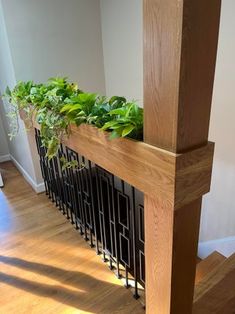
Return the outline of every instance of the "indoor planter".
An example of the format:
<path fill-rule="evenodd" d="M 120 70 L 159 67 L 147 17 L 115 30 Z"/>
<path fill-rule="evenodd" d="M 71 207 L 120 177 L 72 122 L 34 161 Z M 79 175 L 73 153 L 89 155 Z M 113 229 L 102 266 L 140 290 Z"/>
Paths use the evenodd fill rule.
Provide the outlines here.
<path fill-rule="evenodd" d="M 164 198 L 167 203 L 180 207 L 189 201 L 189 200 L 209 191 L 208 176 L 211 170 L 212 158 L 213 158 L 214 144 L 209 142 L 208 144 L 191 152 L 181 154 L 177 154 L 166 151 L 142 142 L 127 138 L 118 138 L 110 140 L 110 133 L 105 131 L 100 130 L 94 126 L 82 123 L 79 127 L 75 125 L 71 125 L 71 132 L 69 136 L 65 136 L 62 140 L 65 145 L 84 156 L 91 161 L 117 176 L 146 194 L 159 198 Z M 40 130 L 40 125 L 33 119 L 33 126 Z M 26 118 L 25 113 L 20 110 L 20 116 L 24 121 Z M 175 189 L 175 179 L 177 183 L 176 195 L 172 198 L 173 192 Z M 200 185 L 197 184 L 200 180 Z"/>

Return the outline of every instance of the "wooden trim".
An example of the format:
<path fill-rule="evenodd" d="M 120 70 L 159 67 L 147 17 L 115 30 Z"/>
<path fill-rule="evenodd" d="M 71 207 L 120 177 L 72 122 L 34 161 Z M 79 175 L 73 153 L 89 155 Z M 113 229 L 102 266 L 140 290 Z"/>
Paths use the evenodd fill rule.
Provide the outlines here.
<path fill-rule="evenodd" d="M 111 140 L 109 138 L 110 134 L 102 131 L 90 125 L 82 125 L 79 127 L 72 127 L 71 135 L 64 142 L 67 146 L 77 151 L 93 162 L 97 164 L 145 193 L 152 194 L 159 197 L 165 197 L 171 204 L 174 200 L 171 196 L 173 195 L 174 187 L 174 177 L 176 164 L 174 154 L 162 151 L 145 143 L 122 138 Z"/>
<path fill-rule="evenodd" d="M 183 154 L 177 154 L 175 174 L 175 200 L 174 204 L 176 209 L 181 207 L 192 202 L 205 194 L 209 192 L 208 183 L 210 186 L 212 169 L 214 150 L 214 143 L 210 142 L 205 146 L 202 147 Z"/>
<path fill-rule="evenodd" d="M 125 138 L 109 139 L 110 134 L 90 125 L 84 124 L 80 126 L 72 125 L 70 135 L 63 139 L 63 143 L 70 148 L 112 173 L 143 192 L 147 195 L 160 199 L 174 207 L 175 209 L 194 200 L 208 192 L 210 188 L 210 177 L 213 158 L 214 144 L 210 142 L 207 145 L 184 154 L 177 154 L 146 144 L 146 143 Z M 40 129 L 40 125 L 34 121 L 34 127 Z M 21 116 L 25 120 L 25 116 L 22 111 Z"/>
<path fill-rule="evenodd" d="M 83 124 L 79 127 L 73 126 L 71 135 L 63 142 L 69 147 L 80 153 L 92 161 L 140 190 L 146 194 L 159 199 L 163 199 L 170 204 L 175 205 L 175 209 L 209 192 L 214 146 L 212 142 L 202 147 L 193 151 L 183 154 L 174 154 L 169 152 L 152 146 L 145 143 L 123 138 L 109 140 L 109 133 L 100 130 L 92 126 Z M 190 192 L 190 196 L 183 192 Z"/>

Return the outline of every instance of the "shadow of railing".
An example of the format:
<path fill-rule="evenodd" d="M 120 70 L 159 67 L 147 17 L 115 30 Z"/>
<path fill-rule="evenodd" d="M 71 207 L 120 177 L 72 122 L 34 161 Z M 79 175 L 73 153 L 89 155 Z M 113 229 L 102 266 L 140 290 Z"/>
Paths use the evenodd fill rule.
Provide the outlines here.
<path fill-rule="evenodd" d="M 94 309 L 94 304 L 97 304 L 97 311 L 93 312 L 94 313 L 110 313 L 110 309 L 112 308 L 112 302 L 116 301 L 111 297 L 114 293 L 117 294 L 122 302 L 122 307 L 125 305 L 122 297 L 127 291 L 121 286 L 101 280 L 82 272 L 76 271 L 72 271 L 45 264 L 41 264 L 14 257 L 9 257 L 0 255 L 0 262 L 9 265 L 20 268 L 21 269 L 39 274 L 55 280 L 62 284 L 46 284 L 41 282 L 37 282 L 13 275 L 0 272 L 0 282 L 25 291 L 38 296 L 50 298 L 56 301 L 69 306 L 92 313 L 92 309 Z M 62 285 L 72 285 L 75 289 L 70 289 Z M 115 304 L 113 308 L 117 308 L 117 305 Z M 94 270 L 94 276 L 96 273 Z"/>

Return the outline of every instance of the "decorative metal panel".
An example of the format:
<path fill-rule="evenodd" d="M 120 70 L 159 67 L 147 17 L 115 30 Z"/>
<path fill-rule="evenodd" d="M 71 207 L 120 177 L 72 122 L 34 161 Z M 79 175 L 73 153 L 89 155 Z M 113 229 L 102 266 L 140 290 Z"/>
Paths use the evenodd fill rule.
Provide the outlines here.
<path fill-rule="evenodd" d="M 129 287 L 130 277 L 134 279 L 134 296 L 138 299 L 138 284 L 144 287 L 145 281 L 144 233 L 144 217 L 143 194 L 139 191 L 122 180 L 97 165 L 94 164 L 83 156 L 69 148 L 61 145 L 57 156 L 50 160 L 46 156 L 46 149 L 42 144 L 39 131 L 35 129 L 35 135 L 42 174 L 45 184 L 46 194 L 56 205 L 60 210 L 80 232 L 86 241 L 89 241 L 91 247 L 95 246 L 97 254 L 102 254 L 104 261 L 108 261 L 111 269 L 115 268 L 118 277 L 124 277 L 126 287 Z M 75 168 L 64 168 L 61 161 L 62 157 L 70 161 L 76 160 L 79 165 Z"/>

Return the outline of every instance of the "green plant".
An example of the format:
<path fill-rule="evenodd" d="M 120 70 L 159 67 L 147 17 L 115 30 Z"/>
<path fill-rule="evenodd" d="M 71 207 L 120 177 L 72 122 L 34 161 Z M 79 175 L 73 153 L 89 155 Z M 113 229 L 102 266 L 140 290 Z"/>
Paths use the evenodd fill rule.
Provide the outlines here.
<path fill-rule="evenodd" d="M 25 82 L 19 81 L 15 87 L 11 90 L 8 86 L 6 89 L 4 96 L 7 97 L 10 105 L 7 115 L 9 117 L 11 133 L 9 134 L 10 138 L 11 139 L 16 136 L 19 130 L 18 114 L 19 110 L 24 110 L 27 114 L 28 118 L 30 114 L 30 110 L 28 105 L 30 102 L 30 92 L 34 85 L 35 84 L 31 81 Z"/>
<path fill-rule="evenodd" d="M 50 78 L 45 86 L 41 84 L 35 87 L 31 92 L 33 96 L 30 101 L 37 110 L 36 118 L 37 122 L 41 125 L 41 134 L 42 142 L 47 148 L 47 155 L 50 159 L 54 157 L 57 153 L 60 143 L 63 137 L 69 135 L 69 127 L 70 121 L 68 117 L 60 115 L 60 111 L 67 99 L 76 97 L 82 92 L 78 88 L 76 84 L 67 82 L 67 78 Z"/>
<path fill-rule="evenodd" d="M 66 104 L 61 108 L 60 113 L 63 114 L 69 118 L 72 123 L 76 123 L 78 126 L 83 123 L 87 123 L 90 124 L 94 122 L 95 121 L 95 117 L 93 113 L 97 100 L 98 97 L 97 94 L 83 93 L 80 94 L 67 99 L 65 102 Z"/>
<path fill-rule="evenodd" d="M 109 121 L 104 124 L 104 126 L 100 129 L 105 130 L 112 130 L 111 138 L 124 137 L 128 136 L 135 139 L 142 140 L 143 136 L 143 109 L 137 106 L 137 104 L 133 102 L 125 104 L 121 107 L 110 111 L 109 114 L 113 119 Z"/>
<path fill-rule="evenodd" d="M 10 135 L 12 139 L 17 133 L 19 128 L 18 117 L 18 111 L 23 110 L 26 114 L 26 118 L 32 126 L 32 118 L 34 113 L 36 114 L 35 118 L 40 125 L 41 123 L 41 134 L 42 142 L 47 148 L 47 155 L 50 159 L 56 155 L 62 137 L 68 135 L 69 131 L 69 121 L 67 117 L 61 117 L 60 110 L 63 106 L 66 99 L 77 96 L 81 92 L 74 83 L 69 83 L 66 78 L 50 78 L 46 84 L 36 84 L 32 81 L 26 82 L 19 82 L 12 91 L 8 88 L 6 89 L 5 96 L 7 97 L 11 107 L 8 115 L 11 119 L 11 126 L 12 132 Z"/>
<path fill-rule="evenodd" d="M 56 78 L 51 78 L 44 84 L 37 84 L 31 81 L 25 82 L 20 82 L 11 90 L 7 87 L 5 95 L 10 104 L 10 111 L 9 115 L 14 123 L 14 127 L 11 136 L 15 136 L 18 131 L 18 113 L 21 109 L 26 113 L 27 119 L 31 122 L 33 117 L 41 126 L 41 136 L 43 145 L 47 148 L 47 157 L 50 159 L 56 155 L 62 138 L 69 135 L 70 131 L 70 124 L 74 123 L 78 126 L 83 123 L 92 124 L 101 129 L 112 132 L 110 138 L 123 137 L 127 136 L 136 139 L 141 140 L 143 136 L 143 109 L 139 107 L 135 102 L 128 102 L 124 97 L 114 96 L 109 99 L 106 97 L 81 91 L 76 84 L 68 82 L 67 78 L 58 77 Z M 67 162 L 67 167 L 76 166 L 72 163 Z"/>
<path fill-rule="evenodd" d="M 114 109 L 116 109 L 122 106 L 126 103 L 126 99 L 122 97 L 114 96 L 108 101 L 106 97 L 97 95 L 97 94 L 82 93 L 77 96 L 65 100 L 65 104 L 61 109 L 60 113 L 65 115 L 69 118 L 71 122 L 79 126 L 82 122 L 83 123 L 93 124 L 99 128 L 102 128 L 104 124 L 112 119 L 109 113 Z"/>

